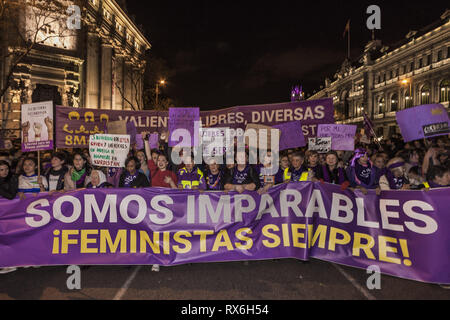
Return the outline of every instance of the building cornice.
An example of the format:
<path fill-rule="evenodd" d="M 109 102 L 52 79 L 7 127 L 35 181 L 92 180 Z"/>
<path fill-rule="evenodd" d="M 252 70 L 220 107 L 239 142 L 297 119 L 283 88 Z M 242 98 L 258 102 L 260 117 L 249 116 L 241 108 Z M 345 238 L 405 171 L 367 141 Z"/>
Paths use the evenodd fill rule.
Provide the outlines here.
<path fill-rule="evenodd" d="M 103 0 L 105 4 L 113 10 L 115 15 L 122 21 L 126 24 L 125 26 L 128 31 L 129 29 L 132 33 L 137 39 L 139 41 L 144 44 L 147 50 L 151 48 L 151 44 L 150 43 L 143 34 L 137 27 L 133 21 L 130 18 L 117 3 L 115 0 Z"/>

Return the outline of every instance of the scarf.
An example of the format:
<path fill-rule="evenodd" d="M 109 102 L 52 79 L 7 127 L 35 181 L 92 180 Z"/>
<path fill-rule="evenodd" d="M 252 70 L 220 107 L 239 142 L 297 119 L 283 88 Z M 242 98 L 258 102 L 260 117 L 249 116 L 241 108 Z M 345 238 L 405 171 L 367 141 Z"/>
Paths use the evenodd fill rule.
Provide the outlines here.
<path fill-rule="evenodd" d="M 397 168 L 401 167 L 406 163 L 402 162 L 398 162 L 389 166 L 386 171 L 386 177 L 389 183 L 389 185 L 392 190 L 396 190 L 401 189 L 403 185 L 408 182 L 404 176 L 399 177 L 395 177 L 391 170 Z"/>
<path fill-rule="evenodd" d="M 54 170 L 54 168 L 52 167 L 49 172 L 49 175 L 58 176 L 63 175 L 61 174 L 65 174 L 66 171 L 64 167 L 60 167 L 62 168 L 59 170 Z M 73 178 L 73 175 L 72 176 Z"/>
<path fill-rule="evenodd" d="M 72 177 L 71 175 L 72 180 L 76 182 L 76 184 L 77 188 L 83 187 L 84 182 L 86 177 L 86 168 L 83 168 L 83 169 L 79 171 L 74 168 L 74 169 L 72 172 Z"/>
<path fill-rule="evenodd" d="M 366 149 L 356 149 L 355 152 L 354 156 L 350 162 L 350 166 L 353 167 L 355 167 L 356 163 L 357 160 L 367 154 L 367 153 Z"/>
<path fill-rule="evenodd" d="M 322 169 L 323 173 L 323 177 L 324 181 L 329 183 L 333 183 L 333 182 L 330 175 L 331 169 L 330 171 L 328 165 L 323 165 Z M 338 180 L 337 183 L 341 185 L 342 184 L 345 182 L 345 177 L 343 168 L 336 168 L 338 172 L 337 176 Z"/>

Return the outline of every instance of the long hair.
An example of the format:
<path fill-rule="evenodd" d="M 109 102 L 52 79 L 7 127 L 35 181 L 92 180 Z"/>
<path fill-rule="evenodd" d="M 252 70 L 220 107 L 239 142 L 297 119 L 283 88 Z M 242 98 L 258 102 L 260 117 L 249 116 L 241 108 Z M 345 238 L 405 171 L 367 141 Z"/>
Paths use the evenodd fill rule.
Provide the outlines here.
<path fill-rule="evenodd" d="M 10 164 L 6 161 L 4 160 L 0 160 L 0 166 L 4 165 L 8 167 L 8 175 L 3 179 L 8 180 L 12 177 L 13 173 L 12 173 Z"/>

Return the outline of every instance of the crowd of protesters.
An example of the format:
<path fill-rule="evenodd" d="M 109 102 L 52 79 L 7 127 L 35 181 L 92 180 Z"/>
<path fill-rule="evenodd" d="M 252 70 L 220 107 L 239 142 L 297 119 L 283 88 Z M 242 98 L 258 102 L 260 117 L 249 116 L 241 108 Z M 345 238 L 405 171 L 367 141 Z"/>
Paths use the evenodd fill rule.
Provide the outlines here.
<path fill-rule="evenodd" d="M 447 136 L 404 143 L 400 135 L 395 135 L 388 139 L 367 145 L 356 143 L 354 151 L 333 151 L 323 154 L 307 150 L 308 147 L 279 151 L 279 166 L 272 166 L 275 151 L 268 151 L 259 164 L 249 164 L 249 152 L 236 152 L 234 164 L 219 164 L 212 160 L 195 165 L 193 155 L 183 155 L 181 165 L 176 165 L 171 156 L 173 150 L 168 147 L 167 140 L 161 140 L 159 149 L 150 149 L 149 144 L 144 142 L 145 149 L 137 151 L 133 145 L 123 168 L 108 168 L 92 166 L 88 149 L 78 150 L 69 150 L 59 149 L 55 152 L 41 152 L 41 158 L 38 162 L 36 153 L 23 154 L 20 150 L 20 145 L 13 149 L 0 152 L 0 197 L 11 199 L 18 197 L 22 199 L 43 192 L 55 193 L 87 188 L 139 188 L 152 187 L 176 189 L 197 189 L 201 191 L 235 191 L 241 193 L 245 191 L 256 191 L 260 194 L 267 192 L 273 186 L 287 182 L 313 181 L 340 185 L 342 189 L 359 190 L 365 194 L 372 189 L 378 194 L 384 190 L 425 190 L 450 186 L 450 140 Z M 14 268 L 0 269 L 0 273 L 12 272 Z M 160 266 L 154 265 L 152 270 L 158 271 Z M 146 133 L 142 133 L 145 141 L 148 137 Z"/>

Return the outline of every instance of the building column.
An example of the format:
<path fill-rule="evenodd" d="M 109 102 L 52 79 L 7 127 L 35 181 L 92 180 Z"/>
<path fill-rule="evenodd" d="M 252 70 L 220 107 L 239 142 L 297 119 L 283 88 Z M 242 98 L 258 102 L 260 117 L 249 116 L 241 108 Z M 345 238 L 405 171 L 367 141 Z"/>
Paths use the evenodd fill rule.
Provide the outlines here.
<path fill-rule="evenodd" d="M 124 57 L 121 55 L 116 55 L 115 57 L 114 74 L 113 92 L 114 98 L 114 102 L 113 109 L 119 110 L 123 110 L 124 106 L 124 100 L 122 96 L 122 95 L 124 88 Z"/>
<path fill-rule="evenodd" d="M 108 43 L 102 42 L 101 47 L 101 81 L 100 86 L 101 90 L 101 94 L 100 109 L 112 109 L 112 45 Z"/>
<path fill-rule="evenodd" d="M 97 34 L 89 32 L 87 39 L 87 51 L 86 74 L 85 72 L 86 79 L 86 83 L 87 87 L 85 88 L 86 96 L 86 100 L 85 107 L 87 108 L 98 109 L 100 106 L 99 102 L 100 98 L 100 90 L 99 67 L 99 38 Z"/>

